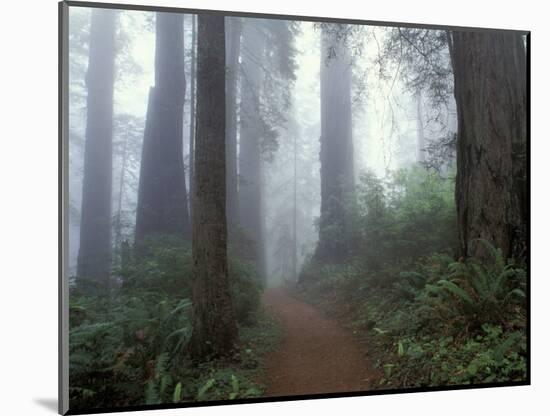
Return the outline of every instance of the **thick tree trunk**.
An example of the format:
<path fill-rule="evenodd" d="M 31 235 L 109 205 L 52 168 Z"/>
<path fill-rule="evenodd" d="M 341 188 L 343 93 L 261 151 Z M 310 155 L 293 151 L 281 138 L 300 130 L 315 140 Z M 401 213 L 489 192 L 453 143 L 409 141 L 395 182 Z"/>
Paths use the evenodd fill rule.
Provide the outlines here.
<path fill-rule="evenodd" d="M 239 223 L 238 177 L 237 166 L 237 88 L 239 69 L 240 43 L 241 43 L 242 22 L 241 18 L 226 18 L 226 29 L 227 33 L 226 40 L 226 63 L 227 67 L 226 82 L 226 150 L 227 170 L 226 174 L 227 184 L 227 213 L 228 227 L 230 239 Z"/>
<path fill-rule="evenodd" d="M 337 262 L 343 261 L 349 253 L 349 247 L 347 235 L 347 225 L 345 219 L 345 203 L 353 195 L 354 182 L 351 100 L 351 63 L 349 53 L 344 42 L 338 40 L 334 28 L 323 28 L 321 36 L 321 133 L 320 141 L 321 183 L 321 207 L 319 229 L 319 240 L 315 256 L 319 260 Z"/>
<path fill-rule="evenodd" d="M 78 258 L 77 275 L 79 279 L 89 279 L 108 287 L 110 275 L 111 259 L 111 226 L 112 168 L 113 102 L 115 47 L 115 26 L 116 12 L 108 10 L 95 9 L 92 13 L 90 35 L 89 62 L 86 83 L 88 92 L 87 99 L 87 111 L 85 152 L 79 254 Z"/>
<path fill-rule="evenodd" d="M 293 181 L 293 231 L 293 256 L 292 254 L 293 262 L 292 260 L 293 268 L 293 278 L 295 283 L 298 279 L 298 251 L 297 228 L 297 151 L 297 136 L 295 133 L 294 138 L 294 158 L 293 162 L 294 166 Z"/>
<path fill-rule="evenodd" d="M 193 199 L 193 224 L 192 237 L 194 285 L 193 292 L 193 331 L 190 343 L 190 352 L 195 359 L 203 359 L 211 355 L 216 356 L 228 354 L 234 348 L 237 337 L 237 329 L 232 305 L 228 275 L 227 250 L 226 193 L 225 177 L 226 173 L 225 146 L 225 37 L 223 16 L 202 14 L 198 17 L 197 86 L 197 126 L 195 152 L 195 179 Z"/>
<path fill-rule="evenodd" d="M 526 56 L 522 35 L 509 32 L 457 32 L 452 33 L 450 48 L 454 69 L 458 121 L 456 198 L 458 221 L 460 252 L 462 256 L 484 257 L 486 254 L 481 244 L 476 244 L 473 240 L 481 238 L 502 249 L 504 256 L 523 255 L 526 243 L 526 138 Z"/>
<path fill-rule="evenodd" d="M 174 13 L 165 13 L 157 12 L 156 17 L 155 86 L 150 90 L 144 138 L 138 197 L 138 203 L 136 223 L 136 242 L 138 246 L 147 236 L 162 235 L 173 235 L 189 238 L 190 231 L 183 156 L 183 111 L 185 91 L 183 27 L 183 15 Z"/>
<path fill-rule="evenodd" d="M 191 69 L 190 92 L 190 122 L 189 145 L 189 195 L 193 195 L 193 191 L 194 155 L 195 130 L 196 114 L 196 108 L 195 104 L 196 96 L 196 31 L 197 33 L 196 23 L 197 15 L 191 15 L 192 23 L 192 30 L 191 53 Z M 189 217 L 192 218 L 192 202 L 189 200 Z"/>
<path fill-rule="evenodd" d="M 263 44 L 262 35 L 258 29 L 258 24 L 253 21 L 247 21 L 244 26 L 243 33 L 242 73 L 241 92 L 241 113 L 239 153 L 239 196 L 240 224 L 254 244 L 255 248 L 252 258 L 258 271 L 262 273 L 264 264 L 263 257 L 262 215 L 261 208 L 261 143 L 263 132 L 260 110 L 260 100 L 262 73 L 260 65 L 263 57 Z"/>
<path fill-rule="evenodd" d="M 123 145 L 121 166 L 119 184 L 117 207 L 117 212 L 115 226 L 115 247 L 117 251 L 121 252 L 122 234 L 122 208 L 123 198 L 125 187 L 125 177 L 126 167 L 128 155 L 127 156 L 128 140 L 128 132 L 126 132 Z"/>

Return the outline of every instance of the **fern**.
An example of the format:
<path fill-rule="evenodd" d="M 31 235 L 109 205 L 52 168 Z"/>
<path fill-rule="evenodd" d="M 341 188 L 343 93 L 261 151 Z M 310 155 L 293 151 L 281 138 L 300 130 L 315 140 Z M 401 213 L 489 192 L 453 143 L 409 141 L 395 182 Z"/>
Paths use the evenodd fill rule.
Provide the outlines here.
<path fill-rule="evenodd" d="M 464 262 L 452 262 L 447 265 L 448 273 L 446 277 L 438 280 L 436 284 L 426 284 L 423 290 L 424 295 L 418 296 L 416 300 L 424 302 L 431 306 L 437 317 L 443 322 L 447 322 L 451 318 L 467 323 L 467 325 L 479 328 L 483 322 L 504 323 L 505 310 L 515 301 L 526 297 L 523 290 L 526 275 L 523 269 L 515 267 L 511 261 L 507 263 L 503 257 L 501 250 L 495 248 L 486 241 L 479 240 L 483 245 L 492 258 L 492 260 L 483 264 L 474 259 L 470 259 Z"/>
<path fill-rule="evenodd" d="M 523 334 L 518 332 L 514 332 L 493 350 L 493 358 L 498 362 L 502 361 L 505 355 L 511 348 L 515 344 L 521 339 L 523 338 Z"/>
<path fill-rule="evenodd" d="M 163 375 L 167 373 L 169 366 L 169 355 L 166 353 L 161 353 L 157 358 L 155 365 L 155 377 L 158 378 L 162 377 Z"/>
<path fill-rule="evenodd" d="M 453 282 L 446 280 L 441 280 L 437 282 L 439 285 L 451 293 L 455 295 L 464 301 L 470 306 L 474 304 L 474 301 L 470 295 L 463 289 L 459 286 Z"/>
<path fill-rule="evenodd" d="M 182 386 L 181 382 L 178 382 L 174 390 L 173 394 L 172 401 L 176 403 L 181 401 L 182 393 Z"/>
<path fill-rule="evenodd" d="M 210 378 L 204 385 L 199 388 L 197 393 L 196 400 L 199 401 L 203 400 L 206 393 L 213 387 L 216 382 L 215 378 Z"/>
<path fill-rule="evenodd" d="M 160 398 L 157 383 L 153 380 L 149 380 L 146 385 L 145 396 L 145 404 L 150 405 L 152 404 L 156 404 L 160 403 Z"/>
<path fill-rule="evenodd" d="M 168 388 L 172 386 L 172 378 L 170 374 L 164 374 L 160 379 L 159 391 L 160 397 L 164 397 L 166 392 L 168 391 Z"/>
<path fill-rule="evenodd" d="M 233 373 L 231 376 L 231 386 L 232 390 L 229 395 L 229 400 L 232 400 L 238 397 L 239 391 L 239 382 L 237 378 Z"/>
<path fill-rule="evenodd" d="M 154 371 L 155 373 L 153 379 L 148 381 L 145 394 L 147 404 L 151 404 L 163 402 L 168 391 L 172 384 L 172 378 L 169 372 L 170 371 L 169 364 L 169 355 L 166 353 L 162 353 L 156 359 Z"/>
<path fill-rule="evenodd" d="M 69 369 L 71 382 L 70 398 L 78 408 L 109 407 L 162 403 L 193 399 L 199 387 L 204 387 L 204 372 L 210 373 L 212 365 L 199 369 L 189 365 L 184 350 L 192 331 L 191 312 L 191 250 L 187 243 L 170 240 L 145 244 L 143 256 L 130 258 L 116 273 L 124 279 L 124 286 L 114 289 L 110 298 L 74 292 L 70 298 L 70 337 L 69 341 L 70 361 Z M 230 270 L 232 287 L 239 323 L 250 322 L 259 305 L 261 286 L 253 268 L 246 263 L 230 259 Z M 200 394 L 225 400 L 233 390 L 231 380 L 227 379 L 220 383 L 220 391 L 211 391 L 209 384 Z M 238 378 L 239 389 L 244 390 L 254 385 Z"/>

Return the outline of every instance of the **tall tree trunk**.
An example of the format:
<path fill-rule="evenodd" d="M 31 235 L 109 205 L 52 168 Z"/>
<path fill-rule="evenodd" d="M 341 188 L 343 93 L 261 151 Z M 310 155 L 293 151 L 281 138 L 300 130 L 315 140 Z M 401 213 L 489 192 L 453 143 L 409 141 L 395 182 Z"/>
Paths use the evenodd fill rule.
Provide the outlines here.
<path fill-rule="evenodd" d="M 263 57 L 263 44 L 262 35 L 258 29 L 258 23 L 249 19 L 243 26 L 242 82 L 241 83 L 241 113 L 239 153 L 239 192 L 240 224 L 254 244 L 255 248 L 252 258 L 259 273 L 263 271 L 263 250 L 261 200 L 261 143 L 263 132 L 260 110 L 260 100 L 262 73 L 260 65 Z"/>
<path fill-rule="evenodd" d="M 190 352 L 195 359 L 228 354 L 235 346 L 237 330 L 232 303 L 228 275 L 227 250 L 226 193 L 225 116 L 225 45 L 224 16 L 201 14 L 198 19 L 197 84 L 197 130 L 196 135 L 192 241 L 194 285 L 193 292 L 193 331 L 190 343 Z"/>
<path fill-rule="evenodd" d="M 136 243 L 140 244 L 147 236 L 160 235 L 173 235 L 189 238 L 190 229 L 183 157 L 183 112 L 185 92 L 183 14 L 156 12 L 155 86 L 150 90 L 144 138 L 138 197 L 138 203 L 136 223 Z"/>
<path fill-rule="evenodd" d="M 321 207 L 319 229 L 319 240 L 315 256 L 319 260 L 334 262 L 339 262 L 345 259 L 349 252 L 349 247 L 347 235 L 347 225 L 345 219 L 345 203 L 352 195 L 354 184 L 351 101 L 351 62 L 349 53 L 343 41 L 339 40 L 336 29 L 331 26 L 323 28 L 321 36 L 321 128 L 320 146 L 321 178 Z"/>
<path fill-rule="evenodd" d="M 294 183 L 293 190 L 293 257 L 293 276 L 295 282 L 298 278 L 298 253 L 297 230 L 297 136 L 295 133 L 294 138 L 294 170 L 293 179 Z"/>
<path fill-rule="evenodd" d="M 226 76 L 226 147 L 227 169 L 226 177 L 227 181 L 227 212 L 228 228 L 230 239 L 239 223 L 238 177 L 237 166 L 237 90 L 239 67 L 239 61 L 242 25 L 242 18 L 226 17 L 226 29 L 227 33 L 226 40 L 226 64 L 228 69 Z"/>
<path fill-rule="evenodd" d="M 195 101 L 196 97 L 196 35 L 197 30 L 196 25 L 197 15 L 191 15 L 192 23 L 191 59 L 191 70 L 190 93 L 190 122 L 189 145 L 189 195 L 193 195 L 194 154 L 195 131 L 196 111 Z M 192 218 L 192 202 L 189 202 L 189 217 Z"/>
<path fill-rule="evenodd" d="M 123 196 L 125 185 L 125 175 L 127 160 L 128 154 L 127 156 L 128 140 L 128 131 L 126 131 L 122 153 L 122 160 L 121 165 L 119 187 L 117 209 L 116 221 L 115 226 L 115 247 L 119 252 L 121 251 L 122 235 L 122 218 L 121 220 L 122 210 Z"/>
<path fill-rule="evenodd" d="M 113 119 L 114 66 L 115 56 L 115 28 L 116 12 L 108 10 L 96 9 L 92 11 L 91 23 L 88 71 L 86 76 L 87 94 L 87 112 L 83 186 L 79 253 L 78 258 L 77 273 L 78 279 L 91 279 L 108 288 L 110 277 L 111 254 L 112 154 Z"/>
<path fill-rule="evenodd" d="M 450 48 L 454 70 L 458 122 L 456 198 L 458 221 L 460 252 L 462 256 L 486 257 L 486 253 L 481 244 L 475 244 L 472 240 L 482 238 L 502 249 L 504 256 L 524 254 L 527 228 L 526 224 L 526 137 L 527 133 L 526 96 L 526 55 L 522 35 L 510 32 L 468 32 L 458 31 L 452 33 Z"/>
<path fill-rule="evenodd" d="M 267 273 L 267 250 L 265 236 L 268 234 L 265 216 L 266 208 L 266 199 L 263 190 L 266 189 L 267 184 L 265 160 L 260 156 L 260 207 L 259 211 L 260 223 L 260 233 L 258 237 L 259 255 L 259 264 L 258 268 L 260 277 L 264 285 L 266 285 L 268 276 Z"/>
<path fill-rule="evenodd" d="M 424 126 L 424 122 L 422 108 L 422 94 L 419 90 L 415 95 L 416 112 L 417 132 L 417 162 L 422 163 L 425 161 L 425 145 Z"/>

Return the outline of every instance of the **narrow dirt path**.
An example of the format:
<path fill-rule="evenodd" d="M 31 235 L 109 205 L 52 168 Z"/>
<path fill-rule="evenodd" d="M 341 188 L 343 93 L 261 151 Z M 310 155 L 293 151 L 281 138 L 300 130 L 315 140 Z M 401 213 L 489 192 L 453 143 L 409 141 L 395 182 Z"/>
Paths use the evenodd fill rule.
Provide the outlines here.
<path fill-rule="evenodd" d="M 285 328 L 286 334 L 281 346 L 267 358 L 266 381 L 267 387 L 266 396 L 282 396 L 341 392 L 364 391 L 369 390 L 370 369 L 360 345 L 348 331 L 335 321 L 326 318 L 315 308 L 289 295 L 283 288 L 266 290 L 263 298 L 264 304 L 280 318 Z"/>

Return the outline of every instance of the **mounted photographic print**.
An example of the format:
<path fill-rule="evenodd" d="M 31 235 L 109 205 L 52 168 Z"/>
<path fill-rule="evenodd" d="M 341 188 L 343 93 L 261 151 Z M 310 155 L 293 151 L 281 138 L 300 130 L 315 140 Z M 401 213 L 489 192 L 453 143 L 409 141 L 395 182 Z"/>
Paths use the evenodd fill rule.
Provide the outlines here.
<path fill-rule="evenodd" d="M 501 386 L 529 384 L 529 214 L 529 32 L 156 7 L 70 2 L 60 2 L 60 186 L 61 193 L 60 302 L 60 412 L 73 414 Z"/>

